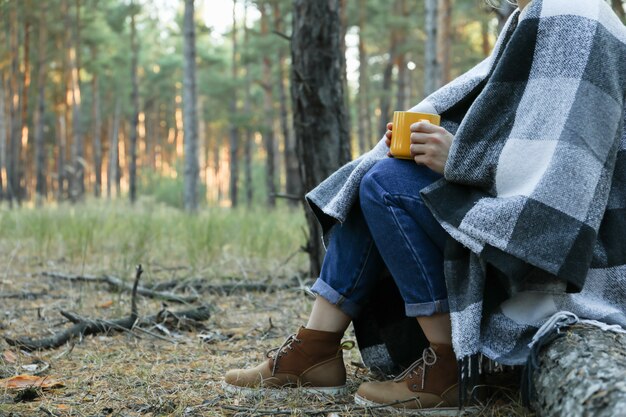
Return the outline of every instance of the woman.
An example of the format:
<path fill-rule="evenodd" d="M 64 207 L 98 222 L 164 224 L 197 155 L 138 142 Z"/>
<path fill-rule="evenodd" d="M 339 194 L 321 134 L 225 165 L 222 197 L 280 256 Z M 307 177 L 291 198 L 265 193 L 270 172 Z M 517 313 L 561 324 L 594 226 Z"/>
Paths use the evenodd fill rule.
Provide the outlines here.
<path fill-rule="evenodd" d="M 419 360 L 393 381 L 363 383 L 354 397 L 358 403 L 420 409 L 459 406 L 457 358 L 462 359 L 461 377 L 472 372 L 467 360 L 481 353 L 506 364 L 521 364 L 528 353 L 526 341 L 551 314 L 566 309 L 590 318 L 626 324 L 626 298 L 609 299 L 595 312 L 584 298 L 598 300 L 597 284 L 615 278 L 615 273 L 604 273 L 617 265 L 626 265 L 626 250 L 615 237 L 626 234 L 626 226 L 611 211 L 626 209 L 626 193 L 614 181 L 626 181 L 623 134 L 626 87 L 626 31 L 602 0 L 533 0 L 519 0 L 519 8 L 509 19 L 490 58 L 432 95 L 412 110 L 442 114 L 442 127 L 419 122 L 411 126 L 412 162 L 381 157 L 388 151 L 393 126 L 389 124 L 385 139 L 374 150 L 345 167 L 307 196 L 318 216 L 342 221 L 334 226 L 320 277 L 312 288 L 317 295 L 308 323 L 256 368 L 227 372 L 224 388 L 232 392 L 253 392 L 299 386 L 321 392 L 340 393 L 346 388 L 341 339 L 350 321 L 359 314 L 383 268 L 387 266 L 404 300 L 407 316 L 416 317 L 430 344 Z M 613 247 L 610 265 L 596 253 L 598 247 Z M 564 290 L 565 285 L 583 293 L 574 298 Z M 358 203 L 349 205 L 351 193 L 358 196 Z M 563 185 L 554 192 L 551 181 Z M 566 181 L 580 179 L 574 187 Z M 605 65 L 595 64 L 600 57 Z M 446 248 L 444 277 L 444 243 Z"/>

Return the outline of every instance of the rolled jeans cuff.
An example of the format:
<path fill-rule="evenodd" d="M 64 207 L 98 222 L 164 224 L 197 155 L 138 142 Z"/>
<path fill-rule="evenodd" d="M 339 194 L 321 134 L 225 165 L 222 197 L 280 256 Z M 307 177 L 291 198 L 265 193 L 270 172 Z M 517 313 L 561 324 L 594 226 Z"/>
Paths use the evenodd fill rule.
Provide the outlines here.
<path fill-rule="evenodd" d="M 332 304 L 338 307 L 344 313 L 352 318 L 356 318 L 361 311 L 361 306 L 345 297 L 320 278 L 318 278 L 311 288 L 312 292 L 320 296 Z"/>
<path fill-rule="evenodd" d="M 449 312 L 449 307 L 448 298 L 441 300 L 437 300 L 424 303 L 409 304 L 405 304 L 406 316 L 411 317 L 418 317 L 431 316 L 435 314 L 441 313 L 445 313 Z"/>

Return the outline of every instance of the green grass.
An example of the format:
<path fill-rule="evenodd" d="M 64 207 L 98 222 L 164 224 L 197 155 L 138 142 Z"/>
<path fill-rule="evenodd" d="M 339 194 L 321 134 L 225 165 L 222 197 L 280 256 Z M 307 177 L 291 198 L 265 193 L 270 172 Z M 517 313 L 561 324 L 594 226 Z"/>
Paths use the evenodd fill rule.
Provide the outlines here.
<path fill-rule="evenodd" d="M 6 262 L 40 262 L 50 265 L 68 263 L 75 269 L 87 265 L 90 272 L 127 273 L 138 263 L 157 268 L 183 267 L 190 274 L 218 278 L 231 276 L 260 279 L 276 275 L 284 276 L 306 269 L 306 255 L 298 254 L 287 261 L 304 243 L 305 218 L 301 208 L 293 209 L 283 206 L 270 210 L 263 207 L 249 208 L 203 208 L 194 216 L 179 210 L 144 198 L 134 206 L 122 201 L 92 200 L 74 205 L 65 204 L 40 208 L 0 209 L 0 249 Z"/>

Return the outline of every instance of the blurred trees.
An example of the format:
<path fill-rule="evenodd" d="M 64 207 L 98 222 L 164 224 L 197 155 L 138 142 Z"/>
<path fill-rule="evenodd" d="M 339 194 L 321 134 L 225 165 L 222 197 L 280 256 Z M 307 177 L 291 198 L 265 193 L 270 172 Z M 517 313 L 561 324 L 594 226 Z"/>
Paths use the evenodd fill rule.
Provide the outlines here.
<path fill-rule="evenodd" d="M 300 198 L 304 191 L 294 132 L 294 112 L 289 101 L 294 0 L 241 0 L 219 3 L 227 8 L 225 34 L 207 25 L 204 18 L 218 6 L 207 0 L 195 0 L 196 12 L 185 16 L 185 1 L 111 0 L 0 0 L 0 198 L 12 204 L 24 202 L 80 201 L 87 195 L 110 198 L 151 196 L 157 200 L 183 207 L 184 158 L 188 123 L 196 124 L 198 174 L 188 171 L 197 180 L 198 204 L 229 206 L 239 203 L 272 205 L 277 197 Z M 411 106 L 424 97 L 426 79 L 437 87 L 482 60 L 492 47 L 500 24 L 512 10 L 504 0 L 497 12 L 476 0 L 427 0 L 437 11 L 429 17 L 436 31 L 427 35 L 425 2 L 369 0 L 341 0 L 339 14 L 340 30 L 344 37 L 338 48 L 346 50 L 345 81 L 350 157 L 356 157 L 378 141 L 393 110 Z M 184 40 L 191 23 L 195 32 L 196 122 L 187 122 Z M 610 5 L 623 17 L 624 2 L 611 0 Z M 426 65 L 426 45 L 432 64 Z"/>

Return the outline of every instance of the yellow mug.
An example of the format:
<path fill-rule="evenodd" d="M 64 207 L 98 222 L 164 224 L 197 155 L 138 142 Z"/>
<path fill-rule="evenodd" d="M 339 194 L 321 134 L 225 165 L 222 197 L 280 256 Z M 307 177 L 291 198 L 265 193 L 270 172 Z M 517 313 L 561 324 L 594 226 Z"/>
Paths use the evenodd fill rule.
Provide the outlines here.
<path fill-rule="evenodd" d="M 395 158 L 406 159 L 412 159 L 410 148 L 411 143 L 410 136 L 411 135 L 410 126 L 415 123 L 420 122 L 428 122 L 436 125 L 440 125 L 440 116 L 436 114 L 401 111 L 394 112 L 391 144 L 390 148 L 390 152 Z"/>

